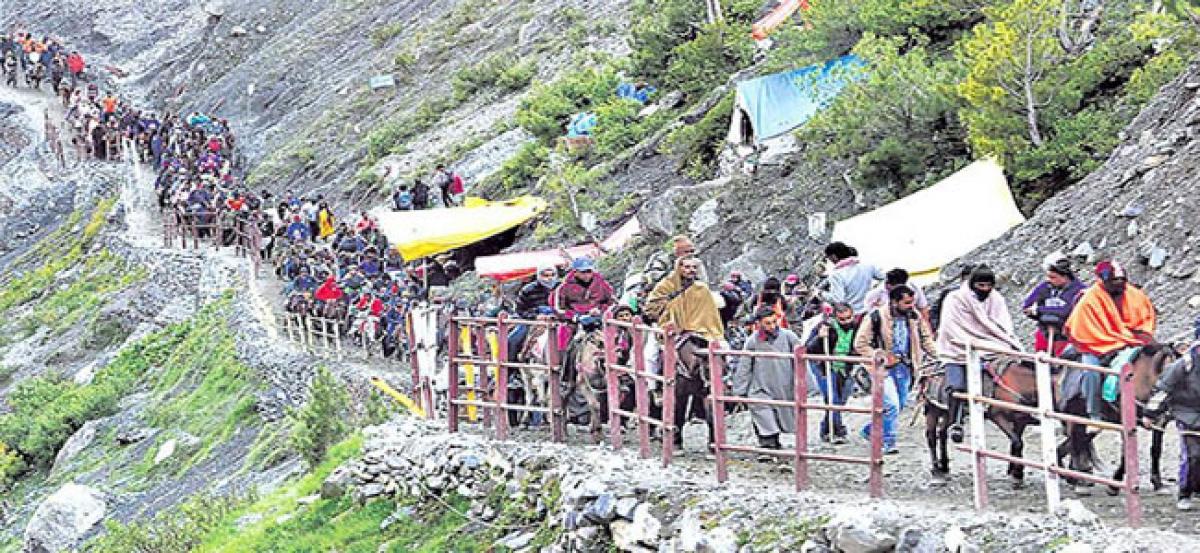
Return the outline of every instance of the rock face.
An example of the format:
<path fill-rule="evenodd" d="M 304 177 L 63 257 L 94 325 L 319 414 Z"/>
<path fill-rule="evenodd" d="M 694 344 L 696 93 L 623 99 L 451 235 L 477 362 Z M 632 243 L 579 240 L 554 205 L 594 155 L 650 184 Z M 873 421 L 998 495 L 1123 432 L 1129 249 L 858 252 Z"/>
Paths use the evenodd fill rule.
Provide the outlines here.
<path fill-rule="evenodd" d="M 402 497 L 405 505 L 437 506 L 454 495 L 471 499 L 470 516 L 489 525 L 512 525 L 503 513 L 527 513 L 556 535 L 554 544 L 540 551 L 704 552 L 811 551 L 874 553 L 889 551 L 978 551 L 985 541 L 992 550 L 1039 551 L 1063 536 L 1079 536 L 1079 543 L 1099 550 L 1158 549 L 1200 549 L 1193 537 L 1160 531 L 1105 527 L 1080 505 L 1062 517 L 974 512 L 970 509 L 934 509 L 927 504 L 889 500 L 856 501 L 837 495 L 792 492 L 784 483 L 746 480 L 732 486 L 702 484 L 694 465 L 682 461 L 666 469 L 651 461 L 604 447 L 574 447 L 542 442 L 496 442 L 469 432 L 447 435 L 444 426 L 434 422 L 401 419 L 364 430 L 365 441 L 361 457 L 336 468 L 321 488 L 322 497 L 337 497 L 348 492 L 360 502 Z M 534 534 L 524 525 L 516 525 L 494 545 L 517 551 L 530 547 Z M 383 525 L 420 514 L 410 510 L 392 515 Z"/>
<path fill-rule="evenodd" d="M 83 536 L 104 517 L 106 510 L 105 501 L 98 491 L 89 487 L 71 483 L 65 485 L 39 505 L 25 530 L 24 537 L 24 550 L 28 553 L 48 553 L 74 549 L 79 540 Z"/>
<path fill-rule="evenodd" d="M 968 255 L 963 260 L 988 262 L 1009 282 L 1002 287 L 1012 307 L 1043 274 L 1038 265 L 1047 254 L 1056 251 L 1073 253 L 1080 277 L 1090 282 L 1093 264 L 1101 259 L 1118 259 L 1129 269 L 1131 281 L 1145 289 L 1159 310 L 1160 341 L 1188 332 L 1195 313 L 1187 307 L 1189 298 L 1200 293 L 1200 281 L 1195 271 L 1200 262 L 1200 235 L 1196 231 L 1197 215 L 1200 211 L 1200 197 L 1194 193 L 1195 172 L 1200 160 L 1200 95 L 1186 84 L 1200 79 L 1200 64 L 1193 63 L 1182 75 L 1162 89 L 1121 135 L 1123 141 L 1114 151 L 1102 168 L 1043 203 L 1026 223 Z"/>

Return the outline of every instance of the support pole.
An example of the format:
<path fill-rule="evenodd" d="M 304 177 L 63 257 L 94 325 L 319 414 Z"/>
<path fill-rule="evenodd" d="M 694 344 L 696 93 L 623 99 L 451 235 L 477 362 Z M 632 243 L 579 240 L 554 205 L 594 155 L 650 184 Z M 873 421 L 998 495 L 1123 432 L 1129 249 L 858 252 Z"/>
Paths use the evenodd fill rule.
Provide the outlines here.
<path fill-rule="evenodd" d="M 613 367 L 617 364 L 616 343 L 616 338 L 618 331 L 617 327 L 612 324 L 612 319 L 606 319 L 603 331 L 605 357 L 609 432 L 610 444 L 613 449 L 620 449 L 622 444 L 621 425 L 621 416 L 616 412 L 620 408 L 619 387 L 620 374 Z"/>
<path fill-rule="evenodd" d="M 1132 362 L 1128 362 L 1121 368 L 1120 381 L 1120 409 L 1123 439 L 1123 449 L 1125 468 L 1125 505 L 1128 521 L 1131 527 L 1141 527 L 1143 513 L 1138 485 L 1140 475 L 1136 433 L 1137 429 L 1137 410 L 1135 390 L 1133 380 L 1134 375 Z"/>
<path fill-rule="evenodd" d="M 1039 355 L 1035 365 L 1038 407 L 1041 413 L 1039 430 L 1041 441 L 1042 462 L 1046 467 L 1054 466 L 1057 462 L 1057 446 L 1055 436 L 1055 421 L 1044 415 L 1054 409 L 1052 380 L 1050 366 L 1047 358 L 1047 354 Z M 1051 514 L 1057 512 L 1061 499 L 1061 493 L 1058 474 L 1048 469 L 1043 476 L 1048 510 Z M 1049 350 L 1053 352 L 1053 341 Z"/>
<path fill-rule="evenodd" d="M 793 413 L 795 424 L 795 450 L 793 460 L 795 487 L 797 492 L 803 491 L 809 487 L 808 461 L 806 456 L 808 452 L 807 412 L 803 405 L 807 398 L 808 389 L 807 384 L 806 351 L 803 345 L 795 347 L 793 361 L 793 375 L 794 393 Z M 755 362 L 753 357 L 743 359 L 743 362 Z"/>
<path fill-rule="evenodd" d="M 677 352 L 674 346 L 677 330 L 669 324 L 662 334 L 664 345 L 664 349 L 660 357 L 663 363 L 663 374 L 664 382 L 662 394 L 661 416 L 662 424 L 661 433 L 662 439 L 663 467 L 669 465 L 673 455 L 675 438 L 680 431 L 683 421 L 675 421 L 677 365 Z"/>
<path fill-rule="evenodd" d="M 725 450 L 726 440 L 724 404 L 720 399 L 726 394 L 722 378 L 721 369 L 716 357 L 717 343 L 714 341 L 709 343 L 709 359 L 710 381 L 712 387 L 711 402 L 714 431 L 714 452 L 717 466 L 716 475 L 719 483 L 725 483 L 728 479 L 727 456 Z"/>
<path fill-rule="evenodd" d="M 447 367 L 448 399 L 447 412 L 448 430 L 452 433 L 458 431 L 458 407 L 457 402 L 459 398 L 458 393 L 458 383 L 459 379 L 458 370 L 459 366 L 455 359 L 459 354 L 459 328 L 452 316 L 448 323 L 447 341 L 449 350 Z"/>
<path fill-rule="evenodd" d="M 966 347 L 967 362 L 966 367 L 969 398 L 969 410 L 971 442 L 971 449 L 974 473 L 974 500 L 976 509 L 985 510 L 988 504 L 987 489 L 986 458 L 981 452 L 986 449 L 984 421 L 985 414 L 984 405 L 974 399 L 982 396 L 982 383 L 981 379 L 982 365 L 981 359 L 978 351 L 974 349 L 972 344 L 968 343 Z"/>

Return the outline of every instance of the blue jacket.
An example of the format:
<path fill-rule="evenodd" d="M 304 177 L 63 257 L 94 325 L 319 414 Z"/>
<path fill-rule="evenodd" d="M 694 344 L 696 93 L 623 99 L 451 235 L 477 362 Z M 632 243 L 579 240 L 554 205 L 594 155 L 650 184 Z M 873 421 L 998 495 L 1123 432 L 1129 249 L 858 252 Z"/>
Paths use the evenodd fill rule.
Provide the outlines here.
<path fill-rule="evenodd" d="M 857 315 L 865 312 L 865 298 L 867 294 L 874 286 L 876 281 L 883 280 L 885 276 L 882 270 L 871 264 L 861 262 L 858 258 L 849 258 L 841 262 L 828 277 L 829 290 L 825 299 L 830 303 L 844 302 L 849 304 Z"/>

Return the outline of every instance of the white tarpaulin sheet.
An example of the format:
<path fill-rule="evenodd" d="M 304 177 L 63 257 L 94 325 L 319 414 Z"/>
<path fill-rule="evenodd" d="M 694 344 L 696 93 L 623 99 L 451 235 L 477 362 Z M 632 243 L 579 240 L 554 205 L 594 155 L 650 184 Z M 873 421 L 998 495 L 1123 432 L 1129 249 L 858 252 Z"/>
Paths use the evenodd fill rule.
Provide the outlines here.
<path fill-rule="evenodd" d="M 980 160 L 964 168 L 939 183 L 872 211 L 838 222 L 834 227 L 832 239 L 856 247 L 862 259 L 886 270 L 895 267 L 905 268 L 918 282 L 934 279 L 942 267 L 1025 221 L 1016 205 L 1001 167 L 992 160 Z"/>

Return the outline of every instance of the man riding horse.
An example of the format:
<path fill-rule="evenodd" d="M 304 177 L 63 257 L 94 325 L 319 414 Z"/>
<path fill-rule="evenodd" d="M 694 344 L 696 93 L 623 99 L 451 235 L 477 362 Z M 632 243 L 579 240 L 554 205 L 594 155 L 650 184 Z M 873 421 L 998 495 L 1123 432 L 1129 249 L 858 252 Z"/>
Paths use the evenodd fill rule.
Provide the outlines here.
<path fill-rule="evenodd" d="M 701 263 L 697 257 L 685 257 L 677 260 L 675 269 L 654 287 L 648 296 L 645 311 L 662 326 L 672 325 L 680 334 L 676 344 L 664 344 L 665 347 L 674 347 L 680 352 L 676 386 L 675 424 L 680 427 L 687 421 L 689 398 L 692 416 L 704 418 L 708 426 L 710 447 L 714 438 L 711 418 L 707 412 L 705 403 L 708 393 L 707 372 L 702 351 L 710 342 L 723 340 L 724 332 L 721 317 L 712 293 L 706 284 L 698 279 Z M 676 432 L 674 438 L 676 447 L 682 447 L 682 433 Z"/>
<path fill-rule="evenodd" d="M 1074 347 L 1081 355 L 1081 361 L 1086 364 L 1104 366 L 1125 349 L 1139 347 L 1153 343 L 1153 334 L 1156 325 L 1155 310 L 1147 295 L 1138 288 L 1128 285 L 1128 277 L 1125 268 L 1117 261 L 1104 261 L 1097 265 L 1095 271 L 1097 280 L 1082 296 L 1064 325 Z M 1060 401 L 1065 403 L 1082 393 L 1089 418 L 1099 420 L 1102 414 L 1101 374 L 1093 371 L 1073 370 L 1065 376 Z"/>
<path fill-rule="evenodd" d="M 560 317 L 576 325 L 584 332 L 590 332 L 599 329 L 602 322 L 600 316 L 616 302 L 613 288 L 595 269 L 595 261 L 591 258 L 585 256 L 572 260 L 571 269 L 551 295 L 551 304 Z M 561 350 L 568 351 L 576 330 L 570 325 L 561 325 L 559 329 L 559 346 Z M 570 359 L 569 353 L 565 358 Z"/>
<path fill-rule="evenodd" d="M 1013 330 L 1013 324 L 1004 299 L 995 289 L 996 277 L 987 265 L 979 265 L 973 269 L 966 283 L 946 296 L 942 307 L 936 347 L 946 372 L 945 381 L 946 402 L 951 418 L 951 425 L 948 430 L 950 439 L 959 444 L 963 441 L 962 418 L 962 401 L 954 397 L 954 392 L 965 392 L 967 387 L 966 344 L 971 342 L 992 347 L 1023 351 L 1022 345 Z"/>

